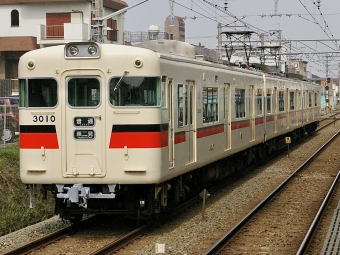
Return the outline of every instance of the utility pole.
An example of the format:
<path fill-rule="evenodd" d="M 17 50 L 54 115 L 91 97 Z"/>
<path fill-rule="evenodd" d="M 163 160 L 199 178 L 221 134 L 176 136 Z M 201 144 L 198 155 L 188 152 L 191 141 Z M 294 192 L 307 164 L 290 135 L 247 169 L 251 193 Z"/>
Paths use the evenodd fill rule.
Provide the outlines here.
<path fill-rule="evenodd" d="M 329 109 L 329 85 L 328 87 L 329 79 L 329 71 L 328 67 L 329 63 L 328 64 L 329 60 L 329 56 L 327 53 L 326 58 L 326 75 L 325 92 L 325 97 L 327 106 L 326 107 L 326 113 L 328 113 Z"/>
<path fill-rule="evenodd" d="M 340 61 L 338 64 L 338 82 L 336 94 L 336 103 L 338 107 L 339 104 L 339 95 L 340 91 L 339 93 L 340 83 Z"/>
<path fill-rule="evenodd" d="M 174 0 L 169 0 L 170 7 L 171 13 L 171 19 L 174 19 L 174 9 L 173 11 Z"/>

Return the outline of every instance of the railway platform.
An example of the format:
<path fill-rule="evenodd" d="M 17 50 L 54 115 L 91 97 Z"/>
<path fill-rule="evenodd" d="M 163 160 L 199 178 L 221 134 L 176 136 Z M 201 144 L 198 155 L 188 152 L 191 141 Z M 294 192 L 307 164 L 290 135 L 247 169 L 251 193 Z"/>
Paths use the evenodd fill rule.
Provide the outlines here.
<path fill-rule="evenodd" d="M 335 211 L 330 225 L 328 231 L 327 235 L 325 239 L 323 247 L 321 251 L 320 255 L 331 255 L 340 254 L 340 201 Z"/>
<path fill-rule="evenodd" d="M 334 211 L 331 223 L 330 224 L 320 255 L 329 255 L 340 254 L 340 200 L 337 206 L 337 207 Z M 328 113 L 324 112 L 321 116 L 322 119 L 331 118 L 333 118 L 333 115 L 340 112 L 337 108 L 336 110 L 333 111 Z"/>

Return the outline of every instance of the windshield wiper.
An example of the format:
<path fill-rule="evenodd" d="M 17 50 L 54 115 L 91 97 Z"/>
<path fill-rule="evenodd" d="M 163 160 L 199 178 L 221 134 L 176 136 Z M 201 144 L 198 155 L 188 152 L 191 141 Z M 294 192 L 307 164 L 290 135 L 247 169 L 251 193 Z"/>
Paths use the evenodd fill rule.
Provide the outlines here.
<path fill-rule="evenodd" d="M 118 88 L 121 83 L 123 79 L 129 72 L 130 71 L 124 71 L 124 73 L 116 85 L 113 90 L 114 91 Z"/>

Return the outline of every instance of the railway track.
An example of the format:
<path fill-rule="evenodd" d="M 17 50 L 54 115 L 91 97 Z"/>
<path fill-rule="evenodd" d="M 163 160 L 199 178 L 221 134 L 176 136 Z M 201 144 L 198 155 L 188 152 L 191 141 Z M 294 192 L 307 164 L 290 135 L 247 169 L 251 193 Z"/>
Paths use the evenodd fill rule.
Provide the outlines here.
<path fill-rule="evenodd" d="M 332 124 L 336 125 L 337 120 L 339 120 L 340 116 L 340 112 L 338 111 L 330 115 L 327 115 L 327 117 L 321 118 L 320 123 L 319 121 L 319 126 L 317 130 L 318 131 Z"/>
<path fill-rule="evenodd" d="M 313 232 L 316 227 L 316 222 L 320 221 L 315 216 L 321 217 L 322 213 L 320 206 L 327 204 L 324 199 L 331 187 L 335 187 L 337 182 L 340 165 L 337 160 L 339 157 L 338 149 L 340 144 L 339 132 L 293 173 L 274 191 L 268 196 L 236 225 L 231 229 L 216 243 L 204 254 L 256 254 L 260 253 L 267 254 L 302 254 L 307 248 Z M 334 152 L 331 156 L 329 152 Z M 305 237 L 307 232 L 309 237 Z"/>
<path fill-rule="evenodd" d="M 55 241 L 53 239 L 47 243 L 43 241 L 42 247 L 37 251 L 29 253 L 25 251 L 21 252 L 17 250 L 5 254 L 50 254 L 54 249 L 59 250 L 64 252 L 69 249 L 70 246 L 76 247 L 75 250 L 76 254 L 134 254 L 129 252 L 133 250 L 137 251 L 139 247 L 135 247 L 134 243 L 143 242 L 144 238 L 150 232 L 147 227 L 137 231 L 135 228 L 131 227 L 130 231 L 120 231 L 120 233 L 112 232 L 110 234 L 112 238 L 110 240 L 106 239 L 105 234 L 98 230 L 94 235 L 74 235 L 73 232 L 67 232 L 66 237 L 56 238 L 62 241 Z M 323 121 L 323 123 L 328 122 L 328 126 L 338 119 L 332 116 Z M 197 246 L 200 250 L 206 251 L 210 246 L 212 242 L 208 241 L 210 245 L 206 244 Z M 188 202 L 189 205 L 182 206 L 187 208 L 201 200 L 196 198 L 195 201 Z M 105 223 L 104 232 L 106 228 L 111 231 L 118 227 L 109 227 Z M 223 229 L 217 229 L 215 234 L 223 235 Z M 88 226 L 94 224 L 86 224 L 89 225 L 81 230 L 89 233 Z M 76 239 L 81 240 L 79 244 L 74 244 Z M 187 254 L 204 254 L 201 252 L 189 253 Z M 62 243 L 66 243 L 66 246 L 59 245 L 60 242 Z M 105 239 L 105 242 L 101 243 L 101 239 Z M 127 240 L 125 236 L 131 236 Z M 69 250 L 70 255 L 73 249 Z M 131 235 L 127 233 L 131 231 Z M 143 239 L 139 237 L 143 235 Z M 211 189 L 209 192 L 213 193 Z M 96 240 L 95 243 L 91 241 Z M 130 245 L 126 244 L 130 243 Z"/>
<path fill-rule="evenodd" d="M 108 219 L 104 220 L 100 217 L 94 217 L 89 219 L 88 219 L 79 224 L 75 224 L 61 230 L 55 232 L 38 240 L 36 240 L 14 250 L 4 253 L 4 255 L 25 254 L 83 254 L 98 255 L 111 254 L 118 250 L 123 246 L 130 242 L 144 233 L 148 227 L 148 225 L 143 225 L 136 228 L 134 223 L 128 222 L 110 222 Z"/>

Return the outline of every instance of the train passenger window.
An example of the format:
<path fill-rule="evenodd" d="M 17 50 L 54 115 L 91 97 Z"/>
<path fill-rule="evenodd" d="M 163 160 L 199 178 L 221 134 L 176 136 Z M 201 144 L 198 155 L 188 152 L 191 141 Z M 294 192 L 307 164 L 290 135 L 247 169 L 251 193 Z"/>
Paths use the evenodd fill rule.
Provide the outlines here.
<path fill-rule="evenodd" d="M 227 84 L 223 91 L 225 92 L 223 92 L 224 96 L 224 119 L 228 118 L 228 114 L 229 110 L 228 112 L 229 102 L 228 94 L 229 92 L 229 87 Z"/>
<path fill-rule="evenodd" d="M 291 91 L 290 93 L 289 91 L 289 96 L 290 98 L 289 100 L 290 108 L 288 109 L 293 110 L 295 109 L 295 103 L 294 96 L 295 98 L 295 93 Z"/>
<path fill-rule="evenodd" d="M 309 107 L 312 107 L 312 94 L 313 93 L 309 92 L 309 98 L 308 103 L 309 101 Z"/>
<path fill-rule="evenodd" d="M 218 121 L 218 88 L 204 87 L 202 97 L 203 95 L 203 123 L 206 123 Z"/>
<path fill-rule="evenodd" d="M 20 107 L 55 107 L 58 101 L 57 80 L 50 78 L 52 79 L 30 79 L 25 80 L 21 78 L 19 82 L 20 90 Z"/>
<path fill-rule="evenodd" d="M 161 82 L 160 77 L 132 77 L 115 77 L 110 80 L 109 87 L 110 102 L 112 106 L 160 106 L 162 99 L 161 86 Z"/>
<path fill-rule="evenodd" d="M 183 127 L 184 125 L 184 118 L 186 107 L 186 95 L 184 92 L 183 85 L 181 84 L 178 85 L 177 93 L 177 97 L 178 105 L 177 104 L 178 112 L 178 127 Z"/>
<path fill-rule="evenodd" d="M 298 103 L 297 107 L 298 105 L 298 109 L 302 109 L 302 103 L 301 92 L 298 92 L 297 95 Z"/>
<path fill-rule="evenodd" d="M 285 110 L 284 103 L 285 103 L 284 100 L 284 91 L 282 90 L 280 90 L 279 93 L 278 97 L 279 95 L 278 101 L 279 99 L 278 103 L 279 101 L 279 112 L 283 112 Z"/>
<path fill-rule="evenodd" d="M 244 118 L 245 116 L 245 90 L 243 89 L 235 89 L 235 110 L 236 118 Z"/>
<path fill-rule="evenodd" d="M 267 113 L 271 113 L 272 112 L 271 108 L 272 110 L 272 90 L 268 89 L 267 90 Z"/>
<path fill-rule="evenodd" d="M 318 100 L 317 100 L 318 98 L 318 94 L 316 92 L 314 95 L 314 106 L 318 106 Z"/>
<path fill-rule="evenodd" d="M 256 92 L 256 107 L 257 115 L 263 115 L 262 104 L 263 98 L 262 89 L 258 89 Z"/>
<path fill-rule="evenodd" d="M 67 88 L 67 92 L 68 104 L 73 107 L 97 107 L 100 103 L 100 83 L 98 79 L 94 78 L 72 78 L 68 81 Z"/>

